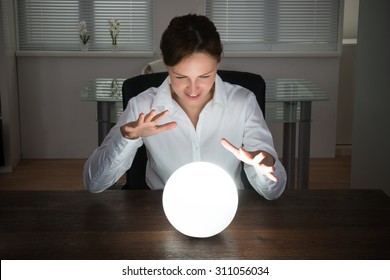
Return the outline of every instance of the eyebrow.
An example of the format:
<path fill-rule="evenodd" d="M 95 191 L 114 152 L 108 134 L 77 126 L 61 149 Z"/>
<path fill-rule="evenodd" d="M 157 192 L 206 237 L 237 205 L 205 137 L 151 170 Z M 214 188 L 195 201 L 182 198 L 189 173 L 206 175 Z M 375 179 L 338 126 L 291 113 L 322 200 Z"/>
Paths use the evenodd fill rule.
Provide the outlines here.
<path fill-rule="evenodd" d="M 212 70 L 208 72 L 201 75 L 199 75 L 199 77 L 204 76 L 210 75 L 214 70 Z M 176 72 L 172 70 L 172 71 L 175 75 L 183 77 L 188 77 L 185 75 L 183 75 Z"/>

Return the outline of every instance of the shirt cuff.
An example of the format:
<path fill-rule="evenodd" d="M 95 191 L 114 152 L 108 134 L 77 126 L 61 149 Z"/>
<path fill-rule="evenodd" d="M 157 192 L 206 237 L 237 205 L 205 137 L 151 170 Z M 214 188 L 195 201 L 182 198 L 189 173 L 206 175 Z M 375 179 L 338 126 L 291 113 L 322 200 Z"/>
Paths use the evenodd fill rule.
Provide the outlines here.
<path fill-rule="evenodd" d="M 275 169 L 274 175 L 279 180 L 276 182 L 273 181 L 266 176 L 257 169 L 253 167 L 255 170 L 258 180 L 258 184 L 255 188 L 259 193 L 267 199 L 272 200 L 279 198 L 285 190 L 286 182 L 287 178 L 285 169 L 281 163 L 277 158 L 274 165 Z"/>

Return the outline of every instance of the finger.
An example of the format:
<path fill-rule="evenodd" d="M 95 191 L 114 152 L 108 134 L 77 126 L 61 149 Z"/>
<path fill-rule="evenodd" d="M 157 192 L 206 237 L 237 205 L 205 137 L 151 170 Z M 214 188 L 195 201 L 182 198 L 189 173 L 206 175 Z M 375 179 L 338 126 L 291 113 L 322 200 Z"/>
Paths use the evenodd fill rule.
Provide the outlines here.
<path fill-rule="evenodd" d="M 275 169 L 274 167 L 270 167 L 263 164 L 262 165 L 258 165 L 254 167 L 260 172 L 266 176 L 271 180 L 275 182 L 278 182 L 278 180 L 276 176 L 274 174 Z"/>
<path fill-rule="evenodd" d="M 151 122 L 153 118 L 154 118 L 156 114 L 156 110 L 154 109 L 152 109 L 145 117 L 145 122 Z"/>
<path fill-rule="evenodd" d="M 176 128 L 177 124 L 176 122 L 171 122 L 161 125 L 156 126 L 159 132 L 170 130 Z"/>
<path fill-rule="evenodd" d="M 137 121 L 137 125 L 143 124 L 145 120 L 145 114 L 143 113 L 142 112 L 139 116 L 138 120 Z"/>
<path fill-rule="evenodd" d="M 153 122 L 157 122 L 156 123 L 160 121 L 164 118 L 169 114 L 169 111 L 167 110 L 164 111 L 154 116 L 151 121 Z"/>
<path fill-rule="evenodd" d="M 252 156 L 250 153 L 243 148 L 240 148 L 239 151 L 241 157 L 240 158 L 242 161 L 248 164 L 252 165 L 256 165 L 257 163 L 253 161 Z"/>
<path fill-rule="evenodd" d="M 248 151 L 241 147 L 239 150 L 240 154 L 245 157 L 251 160 L 252 160 L 252 156 L 251 155 Z"/>
<path fill-rule="evenodd" d="M 278 178 L 272 173 L 265 173 L 266 176 L 271 180 L 275 182 L 278 182 Z"/>
<path fill-rule="evenodd" d="M 260 153 L 256 155 L 253 159 L 255 162 L 259 163 L 263 161 L 265 157 L 265 154 L 262 152 L 260 152 Z"/>
<path fill-rule="evenodd" d="M 242 159 L 240 154 L 239 149 L 238 149 L 228 141 L 227 140 L 223 138 L 222 140 L 221 138 L 221 143 L 225 149 L 232 153 L 237 159 L 241 161 Z"/>
<path fill-rule="evenodd" d="M 275 171 L 275 167 L 273 166 L 268 166 L 264 164 L 258 164 L 259 167 L 262 172 L 267 173 L 271 173 Z"/>
<path fill-rule="evenodd" d="M 239 154 L 238 149 L 239 148 L 237 148 L 227 140 L 224 138 L 222 138 L 221 140 L 221 144 L 225 147 L 224 148 L 236 155 Z"/>

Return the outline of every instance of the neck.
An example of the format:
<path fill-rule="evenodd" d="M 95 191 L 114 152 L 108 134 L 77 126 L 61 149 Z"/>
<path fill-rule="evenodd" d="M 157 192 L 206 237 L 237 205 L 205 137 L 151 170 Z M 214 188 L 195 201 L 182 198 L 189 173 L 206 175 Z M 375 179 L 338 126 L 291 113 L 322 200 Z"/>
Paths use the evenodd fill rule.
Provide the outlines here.
<path fill-rule="evenodd" d="M 183 110 L 189 118 L 196 129 L 200 114 L 208 102 L 213 98 L 215 85 L 210 89 L 209 98 L 201 103 L 196 103 L 192 105 L 194 106 L 190 106 L 187 104 L 183 104 L 177 96 L 171 86 L 171 91 L 172 97 Z"/>

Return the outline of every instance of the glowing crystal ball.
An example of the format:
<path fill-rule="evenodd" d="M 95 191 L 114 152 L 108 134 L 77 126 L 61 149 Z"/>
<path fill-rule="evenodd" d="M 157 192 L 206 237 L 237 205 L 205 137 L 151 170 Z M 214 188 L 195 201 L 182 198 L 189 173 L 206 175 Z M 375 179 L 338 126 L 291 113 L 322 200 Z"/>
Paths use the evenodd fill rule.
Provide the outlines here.
<path fill-rule="evenodd" d="M 227 172 L 217 165 L 205 162 L 194 162 L 181 167 L 173 173 L 166 183 L 163 193 L 163 206 L 165 214 L 170 223 L 180 232 L 188 236 L 202 238 L 210 237 L 219 233 L 225 229 L 232 221 L 236 213 L 238 205 L 238 196 L 237 189 L 233 180 Z"/>

